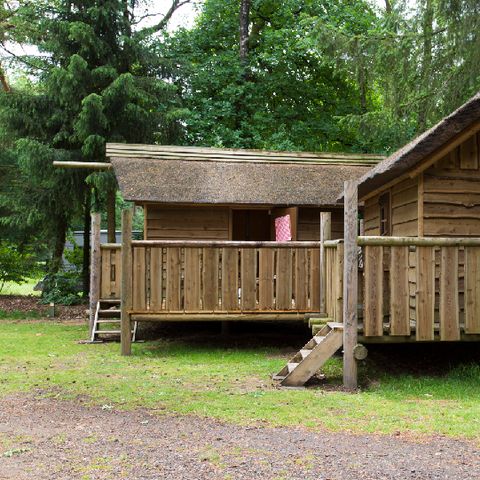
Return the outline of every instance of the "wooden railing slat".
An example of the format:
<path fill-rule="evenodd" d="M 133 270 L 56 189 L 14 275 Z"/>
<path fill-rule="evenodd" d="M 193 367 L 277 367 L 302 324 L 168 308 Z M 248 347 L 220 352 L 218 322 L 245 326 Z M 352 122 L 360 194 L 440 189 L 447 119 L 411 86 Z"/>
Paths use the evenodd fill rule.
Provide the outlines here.
<path fill-rule="evenodd" d="M 145 256 L 146 249 L 143 247 L 135 247 L 133 250 L 133 298 L 132 309 L 142 311 L 146 310 L 146 279 Z"/>
<path fill-rule="evenodd" d="M 416 339 L 419 341 L 429 341 L 434 340 L 434 322 L 435 300 L 435 281 L 434 277 L 435 271 L 435 261 L 434 248 L 427 246 L 418 246 L 416 263 L 417 279 L 416 310 Z"/>
<path fill-rule="evenodd" d="M 276 310 L 288 310 L 292 309 L 292 249 L 278 249 L 276 253 L 277 257 L 276 284 Z"/>
<path fill-rule="evenodd" d="M 219 250 L 216 248 L 203 248 L 203 255 L 202 278 L 202 305 L 204 310 L 210 311 L 218 309 L 219 303 Z"/>
<path fill-rule="evenodd" d="M 167 249 L 166 268 L 166 309 L 169 311 L 177 311 L 181 309 L 181 249 L 177 247 Z"/>
<path fill-rule="evenodd" d="M 319 249 L 311 249 L 310 252 L 310 307 L 312 311 L 316 312 L 320 311 L 321 298 L 320 297 L 320 253 Z"/>
<path fill-rule="evenodd" d="M 307 253 L 308 253 L 306 249 L 295 249 L 295 304 L 296 308 L 304 310 L 308 308 L 308 281 L 307 258 Z"/>
<path fill-rule="evenodd" d="M 391 246 L 390 271 L 390 335 L 409 336 L 411 332 L 410 327 L 410 322 L 409 272 L 409 246 Z"/>
<path fill-rule="evenodd" d="M 259 252 L 259 310 L 270 310 L 274 308 L 274 251 L 270 249 L 261 249 Z"/>
<path fill-rule="evenodd" d="M 253 310 L 257 308 L 256 303 L 256 281 L 257 251 L 254 249 L 240 249 L 241 259 L 241 310 Z"/>
<path fill-rule="evenodd" d="M 465 333 L 470 334 L 480 334 L 480 247 L 465 247 Z"/>
<path fill-rule="evenodd" d="M 459 309 L 458 278 L 458 247 L 454 246 L 452 247 L 442 247 L 441 250 L 440 300 L 440 336 L 441 340 L 450 341 L 460 340 Z"/>
<path fill-rule="evenodd" d="M 162 248 L 155 247 L 150 249 L 150 310 L 157 311 L 163 309 L 163 253 Z"/>
<path fill-rule="evenodd" d="M 365 268 L 364 307 L 364 336 L 383 336 L 383 247 L 375 246 L 367 246 L 365 249 Z"/>
<path fill-rule="evenodd" d="M 239 310 L 238 295 L 238 248 L 222 248 L 222 255 L 222 309 L 227 310 Z"/>
<path fill-rule="evenodd" d="M 201 284 L 200 280 L 201 276 L 200 267 L 200 248 L 185 248 L 185 258 L 184 281 L 184 310 L 187 311 L 197 310 L 201 308 L 200 289 Z"/>

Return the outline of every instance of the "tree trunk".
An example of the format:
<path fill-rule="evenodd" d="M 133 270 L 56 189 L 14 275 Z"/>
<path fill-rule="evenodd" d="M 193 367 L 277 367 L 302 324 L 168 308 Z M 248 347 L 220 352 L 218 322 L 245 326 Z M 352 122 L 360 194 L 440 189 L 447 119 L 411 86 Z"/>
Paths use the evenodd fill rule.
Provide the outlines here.
<path fill-rule="evenodd" d="M 51 260 L 49 267 L 49 274 L 53 274 L 57 273 L 62 265 L 63 256 L 66 240 L 67 226 L 67 222 L 66 218 L 62 216 L 58 218 L 56 230 L 55 235 L 55 239 L 54 248 Z"/>
<path fill-rule="evenodd" d="M 116 243 L 116 189 L 113 187 L 108 190 L 107 195 L 107 206 L 106 204 L 107 212 L 107 233 L 108 243 Z"/>
<path fill-rule="evenodd" d="M 428 97 L 425 96 L 427 91 L 431 88 L 430 84 L 430 80 L 432 64 L 432 47 L 433 25 L 433 19 L 434 15 L 433 8 L 433 4 L 432 0 L 426 0 L 423 18 L 423 44 L 421 78 L 421 90 L 419 93 L 422 99 L 419 103 L 418 110 L 418 120 L 417 131 L 421 132 L 425 131 L 427 127 L 428 109 Z"/>
<path fill-rule="evenodd" d="M 89 293 L 90 281 L 90 238 L 91 216 L 91 190 L 89 186 L 87 186 L 85 192 L 84 215 L 83 248 L 82 280 L 82 292 L 84 297 L 88 297 Z"/>
<path fill-rule="evenodd" d="M 241 0 L 239 25 L 240 35 L 239 49 L 240 53 L 240 59 L 243 64 L 247 63 L 248 51 L 249 29 L 250 1 L 251 0 Z"/>

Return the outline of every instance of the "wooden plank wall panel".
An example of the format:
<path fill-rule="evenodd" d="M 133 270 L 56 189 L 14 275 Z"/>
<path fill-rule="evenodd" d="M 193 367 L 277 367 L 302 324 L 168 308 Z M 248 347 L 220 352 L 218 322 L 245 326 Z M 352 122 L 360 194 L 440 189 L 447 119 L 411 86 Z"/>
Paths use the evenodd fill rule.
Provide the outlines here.
<path fill-rule="evenodd" d="M 364 214 L 364 225 L 365 235 L 380 235 L 380 227 L 379 206 L 378 204 L 379 196 L 377 195 L 365 201 Z"/>
<path fill-rule="evenodd" d="M 292 308 L 292 249 L 288 248 L 277 249 L 276 256 L 277 254 L 276 284 L 276 310 L 291 310 Z"/>
<path fill-rule="evenodd" d="M 150 305 L 149 303 L 150 310 L 158 311 L 163 309 L 163 249 L 158 247 L 152 247 L 150 250 Z"/>
<path fill-rule="evenodd" d="M 430 247 L 417 247 L 417 256 L 416 260 L 417 280 L 416 315 L 416 337 L 417 341 L 428 341 L 434 339 L 435 286 L 435 261 L 434 248 Z"/>
<path fill-rule="evenodd" d="M 217 310 L 219 306 L 219 248 L 203 248 L 203 255 L 202 280 L 202 306 L 204 310 L 211 311 Z"/>
<path fill-rule="evenodd" d="M 424 236 L 480 236 L 480 202 L 479 137 L 476 133 L 454 150 L 424 172 Z"/>
<path fill-rule="evenodd" d="M 166 255 L 166 307 L 168 311 L 177 311 L 181 309 L 181 249 L 176 247 L 168 247 Z"/>
<path fill-rule="evenodd" d="M 319 241 L 320 237 L 320 212 L 325 210 L 318 208 L 299 208 L 298 213 L 297 240 L 300 241 Z M 336 209 L 331 211 L 331 239 L 339 239 L 343 238 L 343 209 Z"/>
<path fill-rule="evenodd" d="M 221 293 L 222 303 L 222 309 L 230 311 L 231 310 L 239 310 L 238 297 L 238 249 L 234 248 L 222 248 L 222 289 Z"/>
<path fill-rule="evenodd" d="M 409 302 L 410 298 L 409 289 L 409 246 L 391 246 L 390 281 L 390 335 L 410 335 L 410 306 Z"/>
<path fill-rule="evenodd" d="M 459 309 L 458 278 L 458 247 L 441 247 L 441 265 L 440 288 L 440 294 L 439 298 L 440 304 L 440 336 L 441 340 L 450 341 L 460 340 Z"/>
<path fill-rule="evenodd" d="M 307 249 L 303 248 L 301 249 L 296 249 L 295 252 L 295 305 L 296 309 L 305 310 L 308 308 L 308 254 Z"/>
<path fill-rule="evenodd" d="M 152 204 L 148 206 L 146 223 L 147 227 L 147 236 L 149 240 L 164 239 L 194 239 L 229 240 L 229 209 L 221 207 L 164 207 Z"/>
<path fill-rule="evenodd" d="M 270 310 L 274 308 L 274 249 L 259 249 L 259 308 L 262 310 Z"/>
<path fill-rule="evenodd" d="M 132 308 L 136 311 L 145 311 L 147 303 L 146 278 L 146 249 L 143 247 L 133 247 L 133 300 Z"/>
<path fill-rule="evenodd" d="M 201 249 L 197 248 L 190 248 L 185 248 L 184 283 L 184 311 L 197 311 L 201 309 L 200 287 L 201 283 L 200 280 L 201 276 L 200 267 L 200 255 Z"/>
<path fill-rule="evenodd" d="M 256 281 L 257 277 L 256 273 L 257 259 L 257 250 L 252 248 L 243 248 L 240 250 L 241 264 L 241 309 L 251 311 L 256 309 Z"/>
<path fill-rule="evenodd" d="M 392 235 L 397 236 L 418 236 L 418 178 L 404 180 L 391 188 L 391 201 Z"/>
<path fill-rule="evenodd" d="M 480 247 L 466 247 L 465 250 L 465 333 L 470 334 L 480 334 Z"/>
<path fill-rule="evenodd" d="M 366 246 L 364 250 L 365 261 L 364 274 L 365 285 L 364 290 L 364 336 L 383 336 L 383 247 L 373 246 Z"/>

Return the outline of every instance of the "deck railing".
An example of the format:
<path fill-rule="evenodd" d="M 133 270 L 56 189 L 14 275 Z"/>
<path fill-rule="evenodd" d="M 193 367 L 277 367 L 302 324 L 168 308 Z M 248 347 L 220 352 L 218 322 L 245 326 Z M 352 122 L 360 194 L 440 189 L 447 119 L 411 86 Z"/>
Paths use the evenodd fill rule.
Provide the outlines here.
<path fill-rule="evenodd" d="M 285 242 L 179 241 L 132 241 L 132 313 L 188 312 L 193 313 L 254 313 L 265 312 L 280 313 L 284 312 L 319 313 L 321 308 L 320 281 L 320 242 Z M 340 241 L 326 241 L 325 246 L 325 307 L 332 318 L 337 318 L 341 308 L 342 278 Z M 101 246 L 101 298 L 121 297 L 121 244 L 106 244 Z"/>
<path fill-rule="evenodd" d="M 459 340 L 462 332 L 466 334 L 480 334 L 480 239 L 455 238 L 358 237 L 358 244 L 362 247 L 364 264 L 363 281 L 363 329 L 363 334 L 367 337 L 379 337 L 384 335 L 401 336 L 409 336 L 415 332 L 416 339 L 420 341 L 434 340 L 437 335 L 442 340 L 450 341 Z"/>

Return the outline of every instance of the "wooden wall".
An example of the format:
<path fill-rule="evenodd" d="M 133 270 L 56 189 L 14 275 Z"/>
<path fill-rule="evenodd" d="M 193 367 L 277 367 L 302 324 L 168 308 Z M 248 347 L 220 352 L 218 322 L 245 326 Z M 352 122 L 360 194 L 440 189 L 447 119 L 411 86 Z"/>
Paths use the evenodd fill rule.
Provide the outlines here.
<path fill-rule="evenodd" d="M 480 236 L 480 185 L 479 134 L 474 134 L 458 147 L 425 171 L 423 175 L 423 220 L 424 236 L 463 237 Z"/>
<path fill-rule="evenodd" d="M 146 207 L 145 216 L 145 239 L 152 240 L 187 239 L 218 240 L 229 240 L 230 236 L 230 213 L 229 209 L 221 207 L 167 207 L 148 204 Z"/>
<path fill-rule="evenodd" d="M 365 235 L 380 235 L 380 215 L 379 196 L 387 192 L 390 194 L 391 216 L 391 234 L 394 236 L 400 236 L 413 237 L 418 235 L 418 178 L 404 180 L 393 186 L 366 200 L 364 210 L 364 221 Z"/>
<path fill-rule="evenodd" d="M 298 217 L 297 241 L 318 241 L 320 237 L 320 212 L 325 210 L 318 208 L 299 208 Z M 332 239 L 342 239 L 344 234 L 343 227 L 343 209 L 337 209 L 332 211 L 332 221 L 331 225 L 332 231 Z"/>

